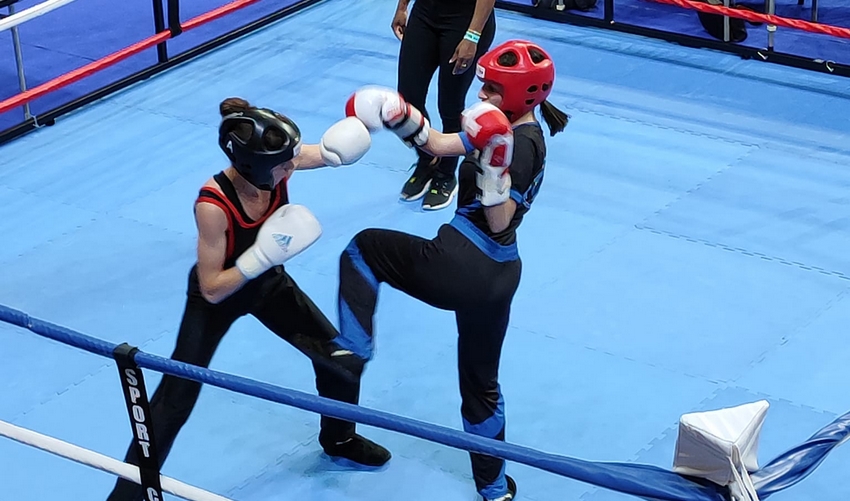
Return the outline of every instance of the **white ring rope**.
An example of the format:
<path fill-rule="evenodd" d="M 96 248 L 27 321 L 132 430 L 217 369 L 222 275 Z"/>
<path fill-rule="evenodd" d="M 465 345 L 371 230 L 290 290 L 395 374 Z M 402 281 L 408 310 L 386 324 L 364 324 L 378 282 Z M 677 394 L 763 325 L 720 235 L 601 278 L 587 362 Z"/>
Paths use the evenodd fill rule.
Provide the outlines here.
<path fill-rule="evenodd" d="M 44 2 L 25 10 L 19 12 L 0 20 L 0 32 L 14 27 L 32 19 L 40 16 L 74 1 L 75 0 L 48 0 Z"/>
<path fill-rule="evenodd" d="M 140 471 L 137 466 L 131 465 L 87 449 L 13 425 L 4 421 L 0 420 L 0 435 L 30 446 L 35 447 L 53 454 L 121 477 L 134 482 L 140 484 Z M 160 476 L 162 490 L 190 501 L 231 501 L 226 498 L 164 476 Z"/>

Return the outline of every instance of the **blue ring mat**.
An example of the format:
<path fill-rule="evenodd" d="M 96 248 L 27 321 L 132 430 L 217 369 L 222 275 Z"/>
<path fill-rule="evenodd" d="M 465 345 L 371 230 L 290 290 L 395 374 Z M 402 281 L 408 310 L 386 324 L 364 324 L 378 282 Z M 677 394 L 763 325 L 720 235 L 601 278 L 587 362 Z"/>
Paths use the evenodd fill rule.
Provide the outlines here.
<path fill-rule="evenodd" d="M 525 274 L 514 304 L 501 372 L 510 442 L 596 461 L 638 461 L 671 467 L 677 420 L 684 413 L 767 399 L 771 403 L 759 453 L 763 461 L 800 442 L 850 407 L 841 383 L 850 349 L 844 340 L 848 309 L 848 143 L 850 104 L 850 81 L 610 32 L 556 25 L 500 11 L 497 41 L 521 37 L 541 42 L 553 55 L 559 70 L 552 101 L 573 115 L 566 133 L 549 139 L 548 171 L 543 187 L 519 234 Z M 225 163 L 215 144 L 218 101 L 234 94 L 292 115 L 311 142 L 342 115 L 344 100 L 361 84 L 395 85 L 397 49 L 382 1 L 363 0 L 354 7 L 341 1 L 322 3 L 196 60 L 73 113 L 60 122 L 0 147 L 0 231 L 8 237 L 0 248 L 0 303 L 113 342 L 128 342 L 165 357 L 172 351 L 196 245 L 191 205 L 201 184 Z M 466 453 L 366 426 L 360 431 L 392 449 L 394 461 L 382 472 L 347 471 L 324 459 L 317 444 L 318 415 L 207 387 L 166 464 L 164 474 L 241 501 L 303 498 L 311 500 L 474 499 Z M 130 435 L 114 363 L 0 324 L 0 419 L 121 459 Z M 427 213 L 396 199 L 414 155 L 389 133 L 376 134 L 371 152 L 355 166 L 298 173 L 291 183 L 292 198 L 311 207 L 326 228 L 322 239 L 287 269 L 334 321 L 337 257 L 354 233 L 368 226 L 388 227 L 430 237 L 452 212 Z M 377 316 L 378 354 L 363 383 L 362 405 L 460 429 L 453 317 L 384 287 Z M 0 445 L 5 494 L 11 499 L 105 499 L 114 477 L 4 439 Z M 213 368 L 315 393 L 309 362 L 251 318 L 243 318 L 223 340 Z M 599 500 L 626 497 L 525 467 L 509 465 L 525 500 Z M 850 494 L 845 478 L 850 452 L 839 447 L 810 478 L 770 499 L 844 501 Z M 351 29 L 317 45 L 315 33 L 332 31 L 344 20 Z M 436 89 L 432 87 L 428 108 L 436 112 Z M 147 373 L 149 389 L 160 377 Z"/>

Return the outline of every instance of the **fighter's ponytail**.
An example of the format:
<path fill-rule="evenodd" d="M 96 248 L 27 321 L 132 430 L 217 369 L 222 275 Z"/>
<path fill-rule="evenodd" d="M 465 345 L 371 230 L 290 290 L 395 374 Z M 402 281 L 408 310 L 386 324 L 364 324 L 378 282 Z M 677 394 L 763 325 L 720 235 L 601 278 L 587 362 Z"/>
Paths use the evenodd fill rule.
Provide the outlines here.
<path fill-rule="evenodd" d="M 544 100 L 540 105 L 540 112 L 549 129 L 551 136 L 563 131 L 569 122 L 570 116 L 559 109 L 547 100 Z"/>

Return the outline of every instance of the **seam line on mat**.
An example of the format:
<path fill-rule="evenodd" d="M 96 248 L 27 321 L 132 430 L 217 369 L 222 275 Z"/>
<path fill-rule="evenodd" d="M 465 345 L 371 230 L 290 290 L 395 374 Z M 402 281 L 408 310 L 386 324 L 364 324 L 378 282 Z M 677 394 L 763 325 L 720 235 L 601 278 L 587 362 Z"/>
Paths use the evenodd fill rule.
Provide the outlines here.
<path fill-rule="evenodd" d="M 639 230 L 649 231 L 655 234 L 688 241 L 693 243 L 697 243 L 750 257 L 755 257 L 767 261 L 775 262 L 807 271 L 811 271 L 845 280 L 850 280 L 849 276 L 840 271 L 828 270 L 820 267 L 786 259 L 780 257 L 767 255 L 762 253 L 728 245 L 722 243 L 709 241 L 659 229 L 646 225 L 638 224 L 634 226 Z"/>
<path fill-rule="evenodd" d="M 584 113 L 620 121 L 642 125 L 662 130 L 667 130 L 679 133 L 713 140 L 736 145 L 753 148 L 760 148 L 760 144 L 743 141 L 721 136 L 703 132 L 699 132 L 686 128 L 684 122 L 682 127 L 678 127 L 663 125 L 646 120 L 629 117 L 620 116 L 613 113 L 608 113 L 584 107 L 580 105 L 571 105 L 570 109 Z M 680 121 L 674 118 L 673 120 Z"/>
<path fill-rule="evenodd" d="M 648 362 L 621 354 L 615 353 L 606 349 L 589 346 L 585 343 L 577 343 L 563 337 L 552 337 L 551 335 L 528 328 L 511 324 L 508 326 L 522 332 L 551 338 L 567 344 L 572 347 L 578 347 L 582 349 L 590 351 L 643 367 L 648 367 L 676 375 L 698 380 L 713 385 L 728 384 L 728 381 L 701 374 L 685 372 L 663 365 Z"/>
<path fill-rule="evenodd" d="M 53 401 L 58 397 L 66 393 L 73 388 L 81 385 L 88 380 L 101 373 L 106 369 L 112 367 L 115 363 L 113 359 L 109 359 L 97 355 L 91 354 L 91 356 L 102 360 L 102 363 L 95 369 L 87 373 L 82 377 L 59 389 L 28 409 L 17 414 L 9 421 L 13 423 L 34 411 L 40 407 L 48 404 Z M 160 339 L 171 331 L 163 331 L 158 335 L 146 340 L 137 347 L 143 348 Z M 69 346 L 62 343 L 54 342 L 63 346 Z"/>
<path fill-rule="evenodd" d="M 236 498 L 235 494 L 243 490 L 256 480 L 259 480 L 266 476 L 271 475 L 275 467 L 279 466 L 284 462 L 285 458 L 289 457 L 295 454 L 300 450 L 309 447 L 311 443 L 316 442 L 318 445 L 318 431 L 294 444 L 292 448 L 288 452 L 278 455 L 263 467 L 254 473 L 251 473 L 242 480 L 235 483 L 230 487 L 226 488 L 226 495 Z"/>
<path fill-rule="evenodd" d="M 641 229 L 649 220 L 658 216 L 680 201 L 698 191 L 704 186 L 729 170 L 735 167 L 747 158 L 758 147 L 753 147 L 740 155 L 735 159 L 700 181 L 695 185 L 679 195 L 657 210 L 643 219 L 642 222 L 635 225 L 636 228 Z"/>
<path fill-rule="evenodd" d="M 135 199 L 115 207 L 115 212 L 97 210 L 65 201 L 61 202 L 56 202 L 57 204 L 86 212 L 90 217 L 86 224 L 79 225 L 74 228 L 59 235 L 49 240 L 41 242 L 34 246 L 27 249 L 26 253 L 52 242 L 57 238 L 70 234 L 99 221 L 103 221 L 106 218 L 116 218 L 136 223 L 145 226 L 168 232 L 176 235 L 185 236 L 185 232 L 180 231 L 157 225 L 128 216 L 122 215 L 117 212 L 130 205 L 137 202 L 140 199 Z M 13 187 L 6 187 L 7 189 L 30 196 L 41 197 L 38 193 L 20 189 Z M 176 179 L 174 182 L 164 185 L 149 193 L 150 194 L 168 187 L 177 182 Z"/>
<path fill-rule="evenodd" d="M 767 357 L 779 349 L 793 339 L 795 339 L 797 334 L 820 318 L 836 304 L 842 301 L 845 296 L 850 292 L 850 288 L 844 288 L 840 292 L 834 296 L 821 308 L 815 312 L 805 321 L 800 324 L 781 338 L 779 343 L 767 349 L 755 357 L 747 366 L 747 370 L 737 376 L 730 379 L 730 382 L 735 384 L 759 364 L 763 362 Z M 820 410 L 823 413 L 828 411 Z"/>
<path fill-rule="evenodd" d="M 56 202 L 60 207 L 62 206 L 84 211 L 88 217 L 87 220 L 46 240 L 42 240 L 27 248 L 20 251 L 14 257 L 0 260 L 2 264 L 10 264 L 18 259 L 53 243 L 58 239 L 76 233 L 85 228 L 97 222 L 101 214 L 97 211 L 67 203 L 68 202 Z M 28 196 L 39 197 L 38 193 L 35 193 L 15 187 L 3 186 L 8 190 Z"/>

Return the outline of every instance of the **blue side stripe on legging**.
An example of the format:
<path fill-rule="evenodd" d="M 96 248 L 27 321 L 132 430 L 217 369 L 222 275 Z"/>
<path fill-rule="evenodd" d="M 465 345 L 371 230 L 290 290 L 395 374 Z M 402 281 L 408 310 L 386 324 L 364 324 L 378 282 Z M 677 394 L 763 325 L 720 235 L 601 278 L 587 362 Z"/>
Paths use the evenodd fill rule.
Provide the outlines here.
<path fill-rule="evenodd" d="M 345 250 L 345 251 L 350 257 L 355 268 L 366 280 L 369 284 L 373 291 L 377 291 L 378 287 L 378 281 L 371 269 L 364 260 L 359 248 L 353 238 Z"/>
<path fill-rule="evenodd" d="M 360 323 L 343 296 L 342 290 L 340 290 L 338 302 L 338 310 L 340 325 L 340 333 L 335 342 L 340 348 L 351 351 L 359 357 L 365 359 L 371 359 L 373 352 L 373 343 L 371 337 Z M 350 258 L 353 266 L 366 281 L 373 292 L 377 294 L 379 282 L 374 274 L 363 258 L 355 239 L 352 239 L 344 251 Z"/>
<path fill-rule="evenodd" d="M 507 482 L 505 475 L 505 463 L 503 462 L 500 472 L 496 480 L 479 491 L 479 494 L 486 500 L 493 500 L 505 495 L 508 491 Z"/>
<path fill-rule="evenodd" d="M 472 424 L 465 417 L 463 420 L 463 427 L 466 432 L 481 436 L 488 438 L 494 438 L 498 435 L 505 425 L 504 405 L 504 400 L 500 390 L 498 388 L 499 396 L 494 414 L 478 424 Z"/>
<path fill-rule="evenodd" d="M 340 332 L 335 341 L 340 348 L 351 351 L 359 357 L 365 360 L 371 359 L 373 352 L 372 340 L 351 310 L 348 304 L 344 299 L 340 298 L 339 302 Z"/>
<path fill-rule="evenodd" d="M 488 438 L 496 438 L 505 427 L 504 400 L 500 386 L 497 386 L 498 398 L 496 408 L 493 415 L 478 424 L 471 424 L 465 417 L 463 420 L 463 427 L 466 432 L 481 436 Z M 505 464 L 503 461 L 500 473 L 494 482 L 481 489 L 478 493 L 485 499 L 497 499 L 507 493 L 507 482 L 505 476 Z"/>

